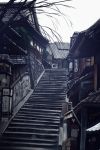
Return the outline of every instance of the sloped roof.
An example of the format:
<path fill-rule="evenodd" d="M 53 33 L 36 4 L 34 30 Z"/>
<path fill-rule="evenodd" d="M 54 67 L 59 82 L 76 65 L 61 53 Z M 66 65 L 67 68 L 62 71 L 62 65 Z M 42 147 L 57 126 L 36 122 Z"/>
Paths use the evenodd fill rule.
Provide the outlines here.
<path fill-rule="evenodd" d="M 82 57 L 88 57 L 97 55 L 97 52 L 100 51 L 100 41 L 99 43 L 100 39 L 100 19 L 98 20 L 91 26 L 87 29 L 78 33 L 77 34 L 76 38 L 73 43 L 70 49 L 70 56 L 75 57 L 73 58 L 77 57 L 75 58 L 79 57 L 77 58 Z"/>
<path fill-rule="evenodd" d="M 95 125 L 87 129 L 85 130 L 89 132 L 99 131 L 100 129 L 100 122 Z"/>
<path fill-rule="evenodd" d="M 11 30 L 9 31 L 14 30 L 10 33 L 15 32 L 15 27 L 17 26 L 21 26 L 21 24 L 24 28 L 25 27 L 32 37 L 35 37 L 33 38 L 41 43 L 41 45 L 45 46 L 48 42 L 48 40 L 44 37 L 43 36 L 39 29 L 39 27 L 35 11 L 34 4 L 35 0 L 34 1 L 30 1 L 29 3 L 29 1 L 25 3 L 23 2 L 19 2 L 13 3 L 8 5 L 8 3 L 0 3 L 0 14 L 1 30 L 0 30 L 4 35 L 5 31 L 7 34 L 8 29 Z M 13 40 L 13 35 L 11 38 L 12 42 Z M 5 30 L 7 27 L 7 31 Z M 19 44 L 18 42 L 17 45 Z M 8 35 L 10 35 L 9 33 Z M 16 32 L 17 34 L 17 31 Z"/>
<path fill-rule="evenodd" d="M 84 105 L 96 106 L 100 106 L 100 90 L 97 91 L 89 94 L 88 97 L 87 97 L 81 101 L 79 101 L 81 102 L 77 104 L 74 108 L 74 110 L 78 110 L 79 109 Z"/>
<path fill-rule="evenodd" d="M 1 19 L 3 23 L 9 22 L 12 18 L 14 15 L 14 19 L 12 20 L 17 20 L 15 21 L 22 19 L 22 18 L 26 18 L 27 20 L 27 22 L 28 20 L 35 29 L 36 24 L 36 20 L 35 21 L 34 18 L 34 17 L 32 13 L 33 12 L 35 16 L 36 14 L 34 13 L 34 9 L 31 13 L 30 7 L 29 3 L 30 4 L 28 1 L 25 5 L 24 2 L 15 2 L 17 3 L 13 2 L 15 3 L 8 5 L 8 3 L 0 3 L 0 21 Z M 35 18 L 36 19 L 36 16 Z"/>
<path fill-rule="evenodd" d="M 55 59 L 65 59 L 67 56 L 69 52 L 69 45 L 70 47 L 69 43 L 65 43 L 61 42 L 60 43 L 56 42 L 52 43 L 51 42 L 47 48 L 47 51 L 51 54 L 52 54 Z"/>

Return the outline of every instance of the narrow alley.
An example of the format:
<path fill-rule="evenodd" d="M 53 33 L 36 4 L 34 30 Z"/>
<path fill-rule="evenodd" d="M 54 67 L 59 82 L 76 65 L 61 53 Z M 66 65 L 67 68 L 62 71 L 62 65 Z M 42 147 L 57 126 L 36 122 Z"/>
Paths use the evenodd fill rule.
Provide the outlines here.
<path fill-rule="evenodd" d="M 100 0 L 95 1 L 77 0 L 0 0 L 0 150 L 100 150 L 100 21 L 99 12 Z"/>

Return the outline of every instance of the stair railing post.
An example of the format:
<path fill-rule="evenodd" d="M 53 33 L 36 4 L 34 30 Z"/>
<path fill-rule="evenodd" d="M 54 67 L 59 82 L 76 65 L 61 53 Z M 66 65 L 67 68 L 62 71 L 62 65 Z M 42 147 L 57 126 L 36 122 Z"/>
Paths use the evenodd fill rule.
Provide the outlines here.
<path fill-rule="evenodd" d="M 49 71 L 49 82 L 50 80 L 51 72 L 51 68 Z"/>
<path fill-rule="evenodd" d="M 59 133 L 58 146 L 58 150 L 62 150 L 63 137 L 63 118 L 61 114 L 59 129 Z"/>

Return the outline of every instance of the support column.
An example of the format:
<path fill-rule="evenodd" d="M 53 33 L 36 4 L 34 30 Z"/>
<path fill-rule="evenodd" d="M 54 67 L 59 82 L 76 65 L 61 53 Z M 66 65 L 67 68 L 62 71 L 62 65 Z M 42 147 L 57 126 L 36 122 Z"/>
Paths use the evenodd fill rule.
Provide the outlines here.
<path fill-rule="evenodd" d="M 80 150 L 85 150 L 86 138 L 86 134 L 87 120 L 87 109 L 85 108 L 83 108 L 81 112 L 81 131 L 80 144 Z"/>

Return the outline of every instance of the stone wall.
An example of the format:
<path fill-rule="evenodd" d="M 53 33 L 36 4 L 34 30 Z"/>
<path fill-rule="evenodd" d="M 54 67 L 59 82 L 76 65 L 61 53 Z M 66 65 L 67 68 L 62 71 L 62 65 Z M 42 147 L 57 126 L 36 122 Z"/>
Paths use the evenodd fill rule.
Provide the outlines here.
<path fill-rule="evenodd" d="M 40 60 L 36 59 L 36 58 L 31 52 L 30 58 L 31 68 L 32 78 L 34 81 L 34 86 L 38 85 L 37 84 L 38 79 L 40 75 L 41 75 L 44 70 L 43 64 L 42 64 Z"/>
<path fill-rule="evenodd" d="M 12 88 L 13 90 L 13 107 L 15 107 L 28 93 L 31 87 L 30 82 L 30 77 L 27 73 L 25 74 L 21 77 L 18 79 L 17 79 Z"/>
<path fill-rule="evenodd" d="M 44 69 L 44 68 L 41 62 L 39 61 L 41 60 L 36 59 L 36 58 L 32 52 L 30 55 L 30 57 L 27 57 L 27 65 L 23 66 L 20 66 L 20 65 L 13 69 L 14 73 L 13 74 L 13 82 L 12 86 L 13 92 L 13 108 L 17 106 L 22 99 L 27 95 L 30 90 L 31 89 L 31 84 L 33 83 L 34 85 L 34 87 L 32 87 L 33 88 L 35 88 L 36 84 L 37 86 L 38 80 L 39 78 L 42 73 L 43 73 Z"/>

